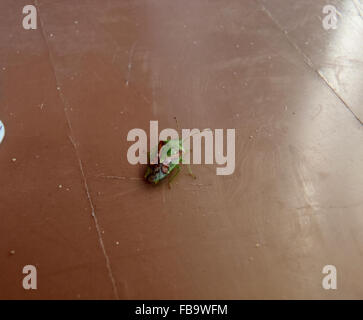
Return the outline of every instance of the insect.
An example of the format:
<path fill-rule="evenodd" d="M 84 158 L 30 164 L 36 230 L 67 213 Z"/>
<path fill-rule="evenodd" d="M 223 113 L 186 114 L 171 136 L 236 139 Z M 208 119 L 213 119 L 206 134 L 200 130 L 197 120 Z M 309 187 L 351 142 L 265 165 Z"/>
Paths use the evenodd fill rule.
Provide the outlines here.
<path fill-rule="evenodd" d="M 152 184 L 156 185 L 162 180 L 169 176 L 168 186 L 171 187 L 171 183 L 174 179 L 180 172 L 180 163 L 182 163 L 182 156 L 186 151 L 183 146 L 183 139 L 169 139 L 165 141 L 160 141 L 157 147 L 150 153 L 148 151 L 148 165 L 144 177 L 146 181 Z M 192 173 L 189 163 L 188 165 L 189 175 L 195 179 L 197 177 Z M 154 159 L 155 164 L 151 164 L 151 159 Z M 166 146 L 166 148 L 162 147 Z"/>

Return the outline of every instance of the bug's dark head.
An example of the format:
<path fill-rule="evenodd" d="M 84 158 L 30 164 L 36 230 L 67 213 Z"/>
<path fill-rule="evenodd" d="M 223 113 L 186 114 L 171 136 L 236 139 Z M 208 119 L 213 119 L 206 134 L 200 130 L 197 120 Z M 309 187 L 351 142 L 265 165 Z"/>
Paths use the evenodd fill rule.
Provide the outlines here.
<path fill-rule="evenodd" d="M 169 168 L 161 164 L 156 164 L 158 165 L 148 166 L 148 167 L 144 176 L 147 182 L 151 183 L 152 184 L 156 184 L 166 177 L 168 174 Z"/>
<path fill-rule="evenodd" d="M 151 174 L 146 177 L 147 182 L 151 183 L 152 184 L 157 184 L 159 181 L 157 175 L 153 174 Z"/>

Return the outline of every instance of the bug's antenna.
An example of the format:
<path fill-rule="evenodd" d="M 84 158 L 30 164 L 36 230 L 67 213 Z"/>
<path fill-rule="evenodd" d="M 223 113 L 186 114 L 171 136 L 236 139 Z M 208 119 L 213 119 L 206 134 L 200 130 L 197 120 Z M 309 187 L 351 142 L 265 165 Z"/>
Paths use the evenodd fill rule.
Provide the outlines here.
<path fill-rule="evenodd" d="M 177 131 L 179 131 L 179 127 L 178 122 L 176 117 L 174 117 L 175 121 L 176 121 Z"/>

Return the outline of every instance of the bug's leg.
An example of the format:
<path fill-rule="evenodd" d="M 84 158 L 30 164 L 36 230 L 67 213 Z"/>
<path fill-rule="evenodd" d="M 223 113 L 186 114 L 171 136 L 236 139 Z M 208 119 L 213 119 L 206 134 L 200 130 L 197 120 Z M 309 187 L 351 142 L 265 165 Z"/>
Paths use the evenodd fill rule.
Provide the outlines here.
<path fill-rule="evenodd" d="M 169 179 L 168 184 L 169 190 L 171 187 L 171 183 L 175 177 L 179 174 L 180 170 L 180 166 L 178 164 L 176 167 L 175 165 L 175 170 L 176 170 L 174 174 Z"/>
<path fill-rule="evenodd" d="M 152 169 L 148 166 L 145 172 L 144 177 L 145 178 L 146 178 L 152 173 Z"/>
<path fill-rule="evenodd" d="M 189 175 L 194 179 L 196 179 L 196 177 L 193 173 L 191 169 L 191 168 L 190 164 L 187 164 Z"/>

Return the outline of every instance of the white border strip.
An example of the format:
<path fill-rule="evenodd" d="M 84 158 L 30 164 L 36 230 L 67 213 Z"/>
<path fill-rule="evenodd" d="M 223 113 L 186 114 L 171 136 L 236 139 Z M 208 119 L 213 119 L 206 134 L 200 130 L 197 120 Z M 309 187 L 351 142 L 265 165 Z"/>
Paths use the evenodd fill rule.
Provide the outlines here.
<path fill-rule="evenodd" d="M 0 119 L 0 143 L 2 142 L 5 136 L 5 127 L 3 123 L 2 123 Z"/>

